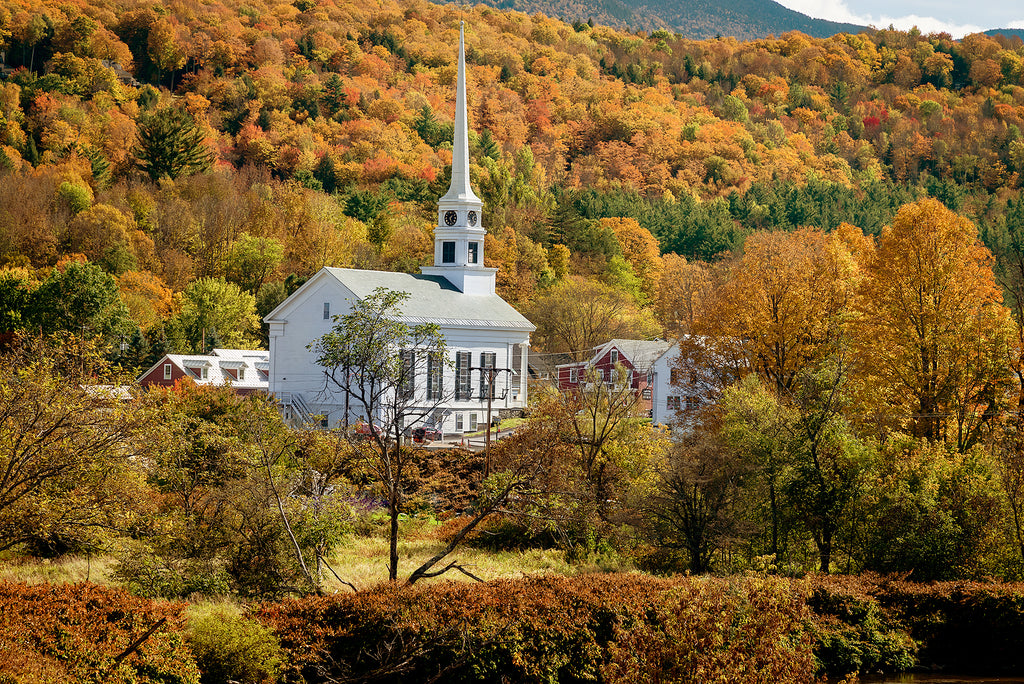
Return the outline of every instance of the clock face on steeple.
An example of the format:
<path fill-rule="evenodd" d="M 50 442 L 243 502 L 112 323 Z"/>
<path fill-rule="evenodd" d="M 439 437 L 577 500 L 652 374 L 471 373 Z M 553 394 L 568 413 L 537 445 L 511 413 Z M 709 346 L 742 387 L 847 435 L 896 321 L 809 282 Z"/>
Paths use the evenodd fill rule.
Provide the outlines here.
<path fill-rule="evenodd" d="M 445 212 L 444 217 L 444 221 L 447 226 L 454 226 L 457 222 L 458 216 L 456 211 L 450 210 Z"/>
<path fill-rule="evenodd" d="M 477 212 L 470 210 L 467 215 L 467 221 L 470 227 L 475 227 L 477 223 Z"/>

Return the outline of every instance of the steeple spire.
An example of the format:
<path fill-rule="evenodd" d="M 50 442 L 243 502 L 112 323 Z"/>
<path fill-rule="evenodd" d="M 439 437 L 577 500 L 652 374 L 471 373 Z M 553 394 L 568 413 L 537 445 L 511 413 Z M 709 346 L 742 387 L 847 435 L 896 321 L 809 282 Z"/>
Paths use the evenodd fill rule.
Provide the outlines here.
<path fill-rule="evenodd" d="M 470 182 L 469 163 L 468 120 L 466 92 L 464 36 L 464 22 L 460 21 L 459 55 L 457 77 L 456 110 L 455 116 L 451 181 L 450 187 L 441 200 L 465 201 L 480 203 L 479 199 L 472 190 Z"/>
<path fill-rule="evenodd" d="M 484 246 L 486 230 L 483 225 L 482 214 L 483 203 L 474 193 L 470 184 L 468 126 L 463 25 L 460 21 L 460 35 L 451 181 L 450 189 L 438 202 L 438 223 L 434 233 L 434 265 L 421 267 L 421 274 L 444 277 L 464 295 L 487 296 L 495 294 L 495 282 L 497 269 L 484 266 Z"/>

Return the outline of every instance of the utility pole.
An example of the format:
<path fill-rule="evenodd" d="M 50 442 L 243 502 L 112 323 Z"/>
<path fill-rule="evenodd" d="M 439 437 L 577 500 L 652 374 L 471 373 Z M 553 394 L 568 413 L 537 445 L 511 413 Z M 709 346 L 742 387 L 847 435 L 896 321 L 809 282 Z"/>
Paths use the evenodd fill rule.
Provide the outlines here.
<path fill-rule="evenodd" d="M 487 478 L 490 473 L 490 460 L 489 449 L 491 438 L 491 420 L 492 402 L 494 395 L 494 380 L 497 369 L 492 367 L 489 371 L 487 399 L 487 426 L 485 444 L 485 470 L 484 477 Z"/>
<path fill-rule="evenodd" d="M 489 450 L 491 439 L 492 407 L 493 398 L 495 397 L 494 386 L 495 378 L 498 372 L 513 372 L 508 368 L 499 368 L 488 366 L 484 367 L 472 367 L 468 370 L 478 370 L 482 373 L 486 372 L 488 376 L 487 397 L 487 425 L 485 441 L 485 478 L 489 476 L 491 464 Z M 502 400 L 506 398 L 509 389 L 506 385 L 500 398 Z"/>

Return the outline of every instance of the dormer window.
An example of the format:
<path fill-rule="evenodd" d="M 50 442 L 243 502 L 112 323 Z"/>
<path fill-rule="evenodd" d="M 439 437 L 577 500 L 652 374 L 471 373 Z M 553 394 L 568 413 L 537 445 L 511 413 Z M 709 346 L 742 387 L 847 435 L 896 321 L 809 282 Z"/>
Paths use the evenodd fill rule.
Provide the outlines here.
<path fill-rule="evenodd" d="M 442 263 L 449 264 L 455 264 L 455 241 L 446 241 L 442 243 Z"/>
<path fill-rule="evenodd" d="M 471 242 L 468 244 L 469 250 L 468 255 L 468 259 L 469 263 L 474 264 L 478 263 L 479 242 Z"/>

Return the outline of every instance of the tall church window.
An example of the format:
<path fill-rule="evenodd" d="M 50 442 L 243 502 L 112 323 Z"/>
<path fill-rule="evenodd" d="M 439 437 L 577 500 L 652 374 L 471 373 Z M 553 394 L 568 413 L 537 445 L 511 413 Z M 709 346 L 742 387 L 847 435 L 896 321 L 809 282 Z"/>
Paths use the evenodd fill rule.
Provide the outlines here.
<path fill-rule="evenodd" d="M 479 242 L 470 242 L 468 245 L 469 250 L 468 255 L 468 259 L 469 263 L 474 264 L 478 263 Z"/>
<path fill-rule="evenodd" d="M 442 263 L 455 263 L 455 241 L 446 241 L 442 243 Z"/>
<path fill-rule="evenodd" d="M 495 397 L 493 380 L 495 376 L 494 370 L 496 366 L 496 353 L 492 352 L 482 352 L 480 363 L 481 367 L 480 380 L 480 399 L 493 398 Z"/>
<path fill-rule="evenodd" d="M 430 352 L 427 361 L 427 400 L 439 400 L 443 398 L 443 359 L 440 352 Z"/>
<path fill-rule="evenodd" d="M 512 344 L 512 374 L 511 381 L 513 397 L 516 397 L 520 392 L 524 379 L 522 371 L 523 353 L 524 345 L 518 344 Z"/>
<path fill-rule="evenodd" d="M 470 352 L 456 352 L 456 376 L 455 399 L 469 399 L 471 396 L 471 357 Z"/>
<path fill-rule="evenodd" d="M 403 398 L 409 399 L 413 397 L 415 390 L 415 352 L 412 350 L 403 350 L 400 352 L 401 360 L 401 375 L 400 390 Z"/>

